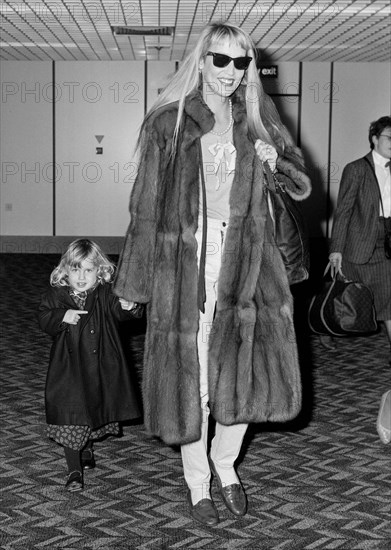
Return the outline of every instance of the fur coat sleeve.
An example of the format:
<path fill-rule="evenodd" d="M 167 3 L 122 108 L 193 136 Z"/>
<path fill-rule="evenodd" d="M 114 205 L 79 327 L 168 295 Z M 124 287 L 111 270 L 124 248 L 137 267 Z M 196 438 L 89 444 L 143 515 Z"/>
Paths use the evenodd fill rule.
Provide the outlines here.
<path fill-rule="evenodd" d="M 139 167 L 135 183 L 131 193 L 129 210 L 131 220 L 126 236 L 122 254 L 119 261 L 116 280 L 114 284 L 114 293 L 120 297 L 139 303 L 149 303 L 151 296 L 151 288 L 154 275 L 154 255 L 157 227 L 157 209 L 159 193 L 161 186 L 161 175 L 163 171 L 161 150 L 165 147 L 161 132 L 160 135 L 154 127 L 153 122 L 148 121 L 143 129 Z"/>
<path fill-rule="evenodd" d="M 278 174 L 277 178 L 284 187 L 287 193 L 296 201 L 302 201 L 309 197 L 311 193 L 311 181 L 305 170 L 303 158 L 300 150 L 292 147 L 285 151 L 284 154 L 278 157 L 276 167 Z"/>

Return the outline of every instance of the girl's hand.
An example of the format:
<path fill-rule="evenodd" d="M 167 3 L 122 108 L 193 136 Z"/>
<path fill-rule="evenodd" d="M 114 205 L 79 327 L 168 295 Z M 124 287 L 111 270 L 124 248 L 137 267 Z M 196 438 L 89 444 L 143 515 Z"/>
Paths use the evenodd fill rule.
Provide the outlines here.
<path fill-rule="evenodd" d="M 128 301 L 122 298 L 119 298 L 120 304 L 122 309 L 128 311 L 132 310 L 135 307 L 136 303 L 134 302 Z"/>
<path fill-rule="evenodd" d="M 273 146 L 266 143 L 258 139 L 255 143 L 255 149 L 257 154 L 262 162 L 268 162 L 271 169 L 273 173 L 275 171 L 278 154 L 276 150 Z"/>
<path fill-rule="evenodd" d="M 68 324 L 77 325 L 80 319 L 80 315 L 83 315 L 88 313 L 88 311 L 80 310 L 67 310 L 62 321 Z"/>

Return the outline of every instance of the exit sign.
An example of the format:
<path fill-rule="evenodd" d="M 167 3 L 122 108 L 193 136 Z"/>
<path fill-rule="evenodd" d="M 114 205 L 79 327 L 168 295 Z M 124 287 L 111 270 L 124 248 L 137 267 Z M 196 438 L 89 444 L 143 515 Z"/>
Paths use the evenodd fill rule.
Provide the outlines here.
<path fill-rule="evenodd" d="M 260 76 L 266 78 L 277 78 L 278 76 L 278 66 L 276 65 L 266 65 L 260 67 Z"/>

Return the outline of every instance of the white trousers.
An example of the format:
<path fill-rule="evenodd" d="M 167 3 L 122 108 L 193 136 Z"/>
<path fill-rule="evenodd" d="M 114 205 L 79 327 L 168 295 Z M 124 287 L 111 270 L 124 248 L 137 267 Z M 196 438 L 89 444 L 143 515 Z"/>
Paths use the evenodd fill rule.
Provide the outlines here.
<path fill-rule="evenodd" d="M 182 446 L 181 451 L 185 480 L 190 490 L 193 504 L 204 498 L 210 498 L 210 470 L 207 455 L 209 409 L 208 404 L 208 340 L 213 320 L 217 295 L 217 284 L 222 258 L 224 238 L 227 228 L 226 222 L 208 219 L 208 227 L 205 269 L 205 278 L 206 294 L 205 313 L 200 312 L 197 342 L 200 367 L 200 389 L 203 414 L 201 437 L 198 441 Z M 210 455 L 223 484 L 227 485 L 238 483 L 238 478 L 234 469 L 234 463 L 238 456 L 248 424 L 240 424 L 229 426 L 225 426 L 216 422 L 215 434 L 211 443 Z M 199 252 L 201 249 L 202 232 L 200 228 L 196 234 Z M 202 219 L 198 226 L 202 229 Z"/>

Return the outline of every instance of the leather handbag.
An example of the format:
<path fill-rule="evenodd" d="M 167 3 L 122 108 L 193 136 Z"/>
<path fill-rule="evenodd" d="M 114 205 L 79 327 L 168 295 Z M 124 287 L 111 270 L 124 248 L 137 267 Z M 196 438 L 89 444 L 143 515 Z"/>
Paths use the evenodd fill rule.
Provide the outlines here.
<path fill-rule="evenodd" d="M 370 288 L 362 283 L 348 280 L 341 271 L 338 273 L 334 273 L 331 281 L 327 281 L 320 293 L 315 295 L 311 301 L 308 312 L 308 320 L 310 328 L 314 333 L 335 336 L 345 336 L 349 335 L 371 333 L 377 331 L 377 326 L 373 294 Z M 330 262 L 325 270 L 324 277 L 330 268 Z"/>
<path fill-rule="evenodd" d="M 308 279 L 309 275 L 310 260 L 309 247 L 309 240 L 306 222 L 297 202 L 292 199 L 279 182 L 275 174 L 273 174 L 267 162 L 263 163 L 266 180 L 266 188 L 270 203 L 271 216 L 274 222 L 274 238 L 277 246 L 281 254 L 287 273 L 289 284 L 292 285 Z"/>

